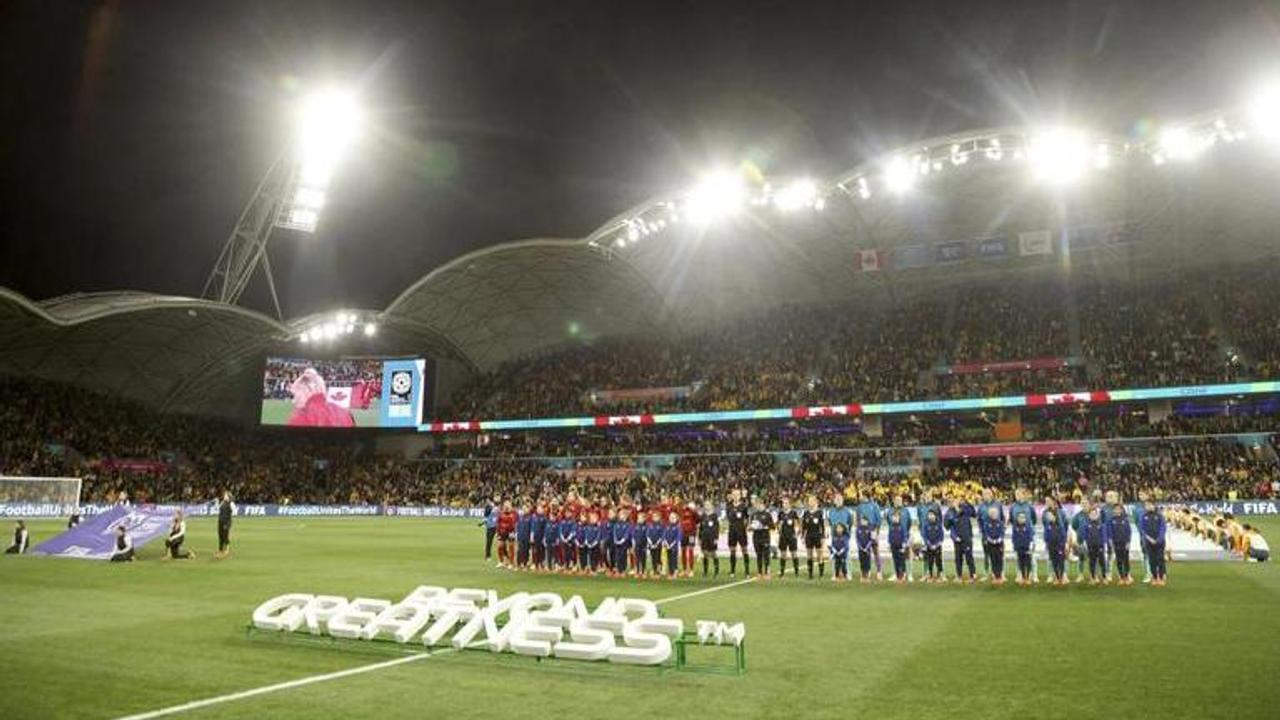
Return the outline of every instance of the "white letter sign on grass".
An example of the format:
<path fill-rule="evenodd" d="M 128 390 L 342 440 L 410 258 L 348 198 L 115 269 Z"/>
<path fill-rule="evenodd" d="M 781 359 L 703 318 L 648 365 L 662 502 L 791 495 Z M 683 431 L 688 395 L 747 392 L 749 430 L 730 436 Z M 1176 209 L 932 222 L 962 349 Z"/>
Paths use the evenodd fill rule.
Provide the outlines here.
<path fill-rule="evenodd" d="M 398 604 L 382 599 L 291 593 L 272 598 L 255 609 L 251 622 L 256 629 L 279 632 L 301 632 L 357 640 L 387 640 L 402 644 L 417 642 L 427 646 L 449 645 L 460 650 L 480 642 L 489 652 L 652 666 L 666 662 L 672 656 L 672 640 L 682 635 L 685 623 L 679 619 L 661 617 L 653 601 L 635 598 L 606 598 L 592 611 L 577 594 L 566 600 L 554 593 L 518 593 L 502 598 L 496 591 L 465 588 L 448 589 L 426 585 L 417 587 Z M 746 633 L 741 622 L 731 627 L 717 621 L 698 621 L 699 642 L 740 644 Z"/>

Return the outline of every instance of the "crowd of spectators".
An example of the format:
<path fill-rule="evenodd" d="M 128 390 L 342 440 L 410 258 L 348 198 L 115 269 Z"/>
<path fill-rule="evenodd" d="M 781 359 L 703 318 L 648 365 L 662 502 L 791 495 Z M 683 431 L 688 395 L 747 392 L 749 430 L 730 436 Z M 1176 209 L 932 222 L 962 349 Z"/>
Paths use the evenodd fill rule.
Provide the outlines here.
<path fill-rule="evenodd" d="M 1132 284 L 1085 282 L 1071 289 L 1013 282 L 948 291 L 953 296 L 905 299 L 891 307 L 851 305 L 783 308 L 702 331 L 673 336 L 598 340 L 507 363 L 466 385 L 440 413 L 441 419 L 538 417 L 629 412 L 708 410 L 911 400 L 1228 382 L 1243 379 L 1272 379 L 1280 370 L 1280 326 L 1273 309 L 1280 298 L 1275 270 L 1267 268 Z M 947 372 L 948 366 L 964 363 L 1016 363 L 1039 359 L 1074 357 L 1083 364 L 1053 369 L 1003 369 L 972 373 Z M 680 387 L 684 392 L 620 401 L 603 401 L 606 391 Z M 1073 345 L 1070 308 L 1079 316 L 1079 338 Z M 1221 309 L 1221 320 L 1216 322 L 1213 307 Z"/>

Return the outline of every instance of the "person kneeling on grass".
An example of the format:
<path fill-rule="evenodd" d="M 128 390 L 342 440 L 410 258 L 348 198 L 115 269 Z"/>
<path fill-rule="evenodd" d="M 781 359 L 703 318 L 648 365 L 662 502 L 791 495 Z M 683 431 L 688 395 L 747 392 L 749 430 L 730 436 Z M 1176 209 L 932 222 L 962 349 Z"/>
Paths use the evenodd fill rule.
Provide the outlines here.
<path fill-rule="evenodd" d="M 173 559 L 190 559 L 195 557 L 194 552 L 182 549 L 186 533 L 186 524 L 181 510 L 175 513 L 168 536 L 165 540 L 165 544 L 169 557 Z"/>
<path fill-rule="evenodd" d="M 5 550 L 5 554 L 25 554 L 29 543 L 29 533 L 23 520 L 18 520 L 15 527 L 13 544 Z"/>
<path fill-rule="evenodd" d="M 1246 562 L 1252 560 L 1258 562 L 1266 562 L 1270 559 L 1269 545 L 1259 531 L 1250 524 L 1243 524 L 1244 535 L 1243 540 L 1243 558 Z"/>
<path fill-rule="evenodd" d="M 844 524 L 838 524 L 833 528 L 830 549 L 833 565 L 833 581 L 848 581 L 849 538 Z"/>
<path fill-rule="evenodd" d="M 109 559 L 112 562 L 134 562 L 134 549 L 132 540 L 123 524 L 116 527 L 115 549 Z"/>

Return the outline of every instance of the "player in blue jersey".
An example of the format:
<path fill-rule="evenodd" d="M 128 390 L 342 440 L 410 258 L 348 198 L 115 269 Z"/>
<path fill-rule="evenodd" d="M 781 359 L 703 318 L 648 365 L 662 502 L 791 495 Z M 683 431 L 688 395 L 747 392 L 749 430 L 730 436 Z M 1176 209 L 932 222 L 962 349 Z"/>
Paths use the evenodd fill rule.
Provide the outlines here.
<path fill-rule="evenodd" d="M 663 571 L 662 562 L 662 554 L 664 527 L 660 511 L 656 509 L 650 513 L 650 521 L 646 529 L 645 541 L 651 567 L 649 575 L 655 577 L 661 576 Z"/>
<path fill-rule="evenodd" d="M 997 509 L 1002 523 L 1005 519 L 1003 502 L 997 497 L 991 488 L 983 488 L 981 492 L 981 499 L 975 509 L 975 516 L 980 532 L 982 522 L 989 516 L 989 512 L 993 507 Z M 984 552 L 983 567 L 983 573 L 977 580 L 982 581 L 990 580 L 991 572 L 990 559 Z"/>
<path fill-rule="evenodd" d="M 619 577 L 625 576 L 628 572 L 628 556 L 633 537 L 634 527 L 631 521 L 629 507 L 623 506 L 618 510 L 610 531 L 611 569 L 613 575 Z"/>
<path fill-rule="evenodd" d="M 1132 584 L 1132 578 L 1130 572 L 1130 544 L 1132 536 L 1132 531 L 1129 513 L 1117 494 L 1112 505 L 1108 525 L 1110 544 L 1113 554 L 1118 583 L 1123 586 L 1128 586 Z"/>
<path fill-rule="evenodd" d="M 928 582 L 947 582 L 943 569 L 942 550 L 945 534 L 941 511 L 938 507 L 926 506 L 923 517 L 921 531 L 925 564 L 925 572 Z"/>
<path fill-rule="evenodd" d="M 1019 516 L 1023 517 L 1030 531 L 1028 555 L 1031 564 L 1028 578 L 1030 582 L 1034 583 L 1039 581 L 1036 557 L 1035 528 L 1037 524 L 1037 519 L 1035 507 L 1031 500 L 1031 493 L 1024 487 L 1018 487 L 1015 491 L 1015 500 L 1009 510 L 1009 525 L 1016 530 L 1019 524 Z M 1023 573 L 1020 565 L 1019 570 L 1020 581 Z"/>
<path fill-rule="evenodd" d="M 848 581 L 848 558 L 850 550 L 849 541 L 846 526 L 842 524 L 833 525 L 831 540 L 830 551 L 833 563 L 833 581 Z"/>
<path fill-rule="evenodd" d="M 949 506 L 944 516 L 944 525 L 948 531 L 953 544 L 956 582 L 972 583 L 976 581 L 976 571 L 973 550 L 973 535 L 976 518 L 976 510 L 968 501 L 952 496 L 949 500 Z M 969 574 L 968 579 L 964 578 L 963 571 L 965 564 L 968 568 Z"/>
<path fill-rule="evenodd" d="M 1011 539 L 1017 561 L 1017 576 L 1016 581 L 1018 585 L 1029 586 L 1032 582 L 1033 571 L 1034 525 L 1029 521 L 1026 513 L 1019 512 L 1015 509 L 1011 511 Z"/>
<path fill-rule="evenodd" d="M 517 548 L 515 570 L 526 570 L 529 564 L 532 538 L 532 514 L 528 502 L 523 500 L 518 509 L 519 515 L 516 525 L 516 542 Z"/>
<path fill-rule="evenodd" d="M 662 541 L 662 546 L 667 559 L 667 575 L 669 579 L 674 579 L 677 573 L 683 542 L 683 533 L 678 512 L 673 511 L 668 514 L 668 522 L 663 526 Z"/>
<path fill-rule="evenodd" d="M 1166 582 L 1166 544 L 1167 524 L 1162 512 L 1148 499 L 1144 505 L 1144 510 L 1139 528 L 1141 536 L 1141 540 L 1145 546 L 1145 554 L 1150 567 L 1151 585 L 1157 587 L 1164 586 Z"/>
<path fill-rule="evenodd" d="M 1003 513 L 1000 509 L 988 503 L 985 517 L 981 518 L 979 522 L 984 554 L 988 559 L 992 584 L 998 586 L 1004 584 L 1004 558 L 1006 525 Z"/>
<path fill-rule="evenodd" d="M 908 577 L 908 567 L 910 547 L 910 532 L 912 524 L 910 513 L 904 505 L 901 496 L 894 496 L 893 505 L 888 513 L 888 542 L 894 568 L 894 581 L 900 583 L 905 582 Z"/>
<path fill-rule="evenodd" d="M 1055 585 L 1063 586 L 1068 583 L 1066 566 L 1069 529 L 1064 513 L 1054 498 L 1050 496 L 1045 498 L 1045 507 L 1041 519 L 1041 524 L 1043 531 L 1043 542 L 1050 562 L 1052 581 Z"/>
<path fill-rule="evenodd" d="M 1107 580 L 1106 561 L 1106 555 L 1109 544 L 1109 532 L 1108 523 L 1104 521 L 1100 508 L 1095 506 L 1090 508 L 1083 524 L 1083 539 L 1087 552 L 1090 578 L 1093 585 L 1103 584 Z"/>
<path fill-rule="evenodd" d="M 871 575 L 872 555 L 875 550 L 875 540 L 870 520 L 865 516 L 857 514 L 856 519 L 857 525 L 854 538 L 859 563 L 860 575 L 860 582 L 864 584 L 876 580 L 877 576 Z"/>
<path fill-rule="evenodd" d="M 879 551 L 879 535 L 883 520 L 882 511 L 879 505 L 871 496 L 869 490 L 864 490 L 861 494 L 860 501 L 856 511 L 859 516 L 866 519 L 871 538 L 871 552 L 875 567 L 876 580 L 883 580 L 882 560 Z"/>

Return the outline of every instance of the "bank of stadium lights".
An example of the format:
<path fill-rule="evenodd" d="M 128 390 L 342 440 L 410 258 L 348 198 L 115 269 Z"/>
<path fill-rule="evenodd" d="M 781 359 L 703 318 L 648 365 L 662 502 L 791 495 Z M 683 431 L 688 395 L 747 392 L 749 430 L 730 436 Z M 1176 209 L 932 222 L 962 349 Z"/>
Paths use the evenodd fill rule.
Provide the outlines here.
<path fill-rule="evenodd" d="M 328 87 L 308 95 L 298 108 L 295 148 L 296 171 L 291 189 L 281 212 L 280 226 L 305 232 L 314 232 L 326 200 L 326 192 L 335 169 L 344 154 L 359 137 L 363 122 L 363 115 L 357 99 L 352 93 Z"/>
<path fill-rule="evenodd" d="M 1258 90 L 1248 105 L 1246 112 L 1248 122 L 1253 132 L 1263 139 L 1273 142 L 1280 141 L 1280 80 Z"/>
<path fill-rule="evenodd" d="M 682 204 L 682 211 L 692 222 L 703 225 L 729 217 L 739 212 L 747 201 L 747 190 L 741 173 L 729 171 L 716 171 L 705 176 L 689 191 Z"/>
<path fill-rule="evenodd" d="M 1027 145 L 1027 157 L 1033 179 L 1053 185 L 1068 185 L 1079 179 L 1089 167 L 1090 148 L 1088 139 L 1084 132 L 1070 128 L 1047 128 L 1033 133 Z"/>
<path fill-rule="evenodd" d="M 378 328 L 376 323 L 372 321 L 362 321 L 356 314 L 343 311 L 337 313 L 326 319 L 319 320 L 299 334 L 299 340 L 304 343 L 331 341 L 355 333 L 358 326 L 362 326 L 363 333 L 367 338 L 376 335 Z"/>

